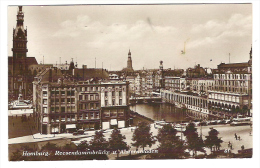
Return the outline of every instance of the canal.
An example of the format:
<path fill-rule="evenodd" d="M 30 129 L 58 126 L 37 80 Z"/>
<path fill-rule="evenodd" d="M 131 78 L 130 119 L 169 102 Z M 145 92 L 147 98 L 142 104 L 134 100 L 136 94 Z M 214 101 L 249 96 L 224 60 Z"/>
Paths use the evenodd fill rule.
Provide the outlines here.
<path fill-rule="evenodd" d="M 177 108 L 170 104 L 163 103 L 161 104 L 138 104 L 130 106 L 130 109 L 137 112 L 138 113 L 154 120 L 160 121 L 158 120 L 164 120 L 167 122 L 177 122 L 186 121 L 190 121 L 190 118 L 186 116 L 186 115 L 181 109 Z"/>

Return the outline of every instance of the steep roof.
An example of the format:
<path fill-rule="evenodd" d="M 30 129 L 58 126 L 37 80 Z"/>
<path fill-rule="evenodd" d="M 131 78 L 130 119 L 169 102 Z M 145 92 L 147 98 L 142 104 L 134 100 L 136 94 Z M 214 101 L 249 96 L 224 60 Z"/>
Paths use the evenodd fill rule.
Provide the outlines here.
<path fill-rule="evenodd" d="M 83 77 L 83 73 L 84 75 L 84 80 L 87 80 L 92 78 L 101 79 L 109 79 L 109 73 L 104 69 L 99 69 L 90 68 L 86 69 L 74 69 L 74 77 L 78 78 L 79 80 L 81 79 L 82 81 Z"/>
<path fill-rule="evenodd" d="M 31 65 L 38 65 L 38 63 L 35 57 L 26 57 L 26 63 L 28 66 Z"/>

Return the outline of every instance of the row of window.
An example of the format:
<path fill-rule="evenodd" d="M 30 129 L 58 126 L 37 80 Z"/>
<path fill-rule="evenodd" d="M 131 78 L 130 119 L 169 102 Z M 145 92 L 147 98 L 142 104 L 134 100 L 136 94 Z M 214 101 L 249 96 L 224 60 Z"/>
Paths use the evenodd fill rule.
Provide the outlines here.
<path fill-rule="evenodd" d="M 115 99 L 112 99 L 112 105 L 111 103 L 112 106 L 116 105 L 116 103 Z M 105 100 L 105 106 L 109 106 L 110 104 L 109 105 L 108 100 Z M 119 105 L 122 105 L 122 99 L 119 99 Z"/>
<path fill-rule="evenodd" d="M 240 87 L 245 86 L 243 87 L 247 86 L 247 81 L 230 81 L 224 80 L 226 81 L 215 81 L 215 85 L 227 85 L 238 86 L 242 86 Z"/>
<path fill-rule="evenodd" d="M 75 104 L 75 98 L 69 98 L 65 99 L 67 98 L 53 99 L 52 97 L 51 101 L 51 105 L 58 104 L 67 104 L 65 103 L 71 104 Z M 47 105 L 47 99 L 44 99 L 43 102 L 44 105 L 46 103 Z"/>
<path fill-rule="evenodd" d="M 239 102 L 239 97 L 235 96 L 228 95 L 218 94 L 209 94 L 209 98 L 221 100 L 226 101 Z"/>
<path fill-rule="evenodd" d="M 83 91 L 81 92 L 90 91 L 88 92 L 96 91 L 100 91 L 100 87 L 96 87 L 92 86 L 91 87 L 87 86 L 89 87 L 85 86 L 87 87 L 78 87 L 78 91 Z"/>
<path fill-rule="evenodd" d="M 97 94 L 87 94 L 83 95 L 79 95 L 79 100 L 99 100 L 99 95 Z"/>
<path fill-rule="evenodd" d="M 248 74 L 214 74 L 214 79 L 243 79 L 247 80 L 248 78 L 248 76 L 247 78 Z M 250 76 L 251 78 L 251 75 Z"/>
<path fill-rule="evenodd" d="M 117 93 L 118 93 L 119 96 L 122 97 L 122 91 L 117 92 L 113 91 L 112 92 L 112 96 L 114 97 L 116 92 Z M 105 97 L 109 96 L 108 95 L 108 92 L 106 90 L 105 92 Z"/>
<path fill-rule="evenodd" d="M 107 118 L 110 117 L 123 117 L 124 115 L 124 110 L 120 109 L 118 110 L 115 109 L 111 110 L 104 110 L 104 113 L 103 111 L 102 116 Z"/>
<path fill-rule="evenodd" d="M 93 110 L 91 109 L 95 110 L 100 108 L 100 104 L 98 103 L 80 103 L 79 106 L 79 110 L 85 110 L 83 109 L 89 110 Z"/>
<path fill-rule="evenodd" d="M 75 96 L 75 91 L 73 90 L 66 90 L 68 91 L 62 90 L 60 91 L 58 90 L 54 91 L 51 91 L 51 95 L 54 96 L 58 96 L 60 94 L 62 96 L 66 96 L 64 95 L 71 96 Z"/>
<path fill-rule="evenodd" d="M 219 87 L 215 86 L 213 89 L 213 90 L 218 91 L 228 92 L 239 93 L 243 93 L 248 94 L 248 89 L 246 88 L 241 88 L 227 87 L 222 87 L 224 86 Z"/>
<path fill-rule="evenodd" d="M 62 108 L 56 107 L 51 107 L 51 113 L 71 113 L 76 112 L 75 106 L 68 106 L 66 107 L 60 107 Z M 44 111 L 45 113 L 45 110 Z M 47 111 L 46 112 L 47 114 Z"/>

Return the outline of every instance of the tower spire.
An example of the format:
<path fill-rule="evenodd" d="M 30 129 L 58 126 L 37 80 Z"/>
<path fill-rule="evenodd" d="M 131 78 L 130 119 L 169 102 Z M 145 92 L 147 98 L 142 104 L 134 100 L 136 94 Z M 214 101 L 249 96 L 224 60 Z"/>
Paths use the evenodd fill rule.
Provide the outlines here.
<path fill-rule="evenodd" d="M 131 57 L 131 52 L 129 48 L 128 57 Z"/>
<path fill-rule="evenodd" d="M 252 59 L 252 43 L 251 45 L 251 49 L 249 55 L 250 55 L 250 59 Z"/>
<path fill-rule="evenodd" d="M 27 29 L 24 29 L 24 24 L 23 26 L 24 18 L 24 14 L 22 10 L 22 6 L 18 6 L 17 17 L 17 22 L 16 26 L 13 30 L 13 46 L 12 50 L 13 52 L 13 56 L 21 58 L 25 58 L 28 51 L 27 46 Z"/>
<path fill-rule="evenodd" d="M 132 64 L 131 53 L 129 48 L 128 56 L 127 65 L 127 69 L 131 71 L 133 71 Z"/>

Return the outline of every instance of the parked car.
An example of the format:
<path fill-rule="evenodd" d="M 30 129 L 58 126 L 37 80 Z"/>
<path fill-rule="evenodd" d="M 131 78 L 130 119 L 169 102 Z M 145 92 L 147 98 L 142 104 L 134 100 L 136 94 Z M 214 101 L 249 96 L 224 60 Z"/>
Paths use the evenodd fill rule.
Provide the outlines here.
<path fill-rule="evenodd" d="M 182 132 L 186 130 L 186 125 L 182 124 L 176 124 L 174 128 L 179 132 Z"/>
<path fill-rule="evenodd" d="M 207 126 L 208 124 L 208 122 L 204 121 L 203 121 L 199 123 L 199 126 Z"/>
<path fill-rule="evenodd" d="M 83 135 L 84 134 L 84 130 L 78 130 L 75 132 L 73 132 L 73 135 Z"/>
<path fill-rule="evenodd" d="M 217 123 L 220 124 L 226 124 L 225 120 L 218 120 Z"/>
<path fill-rule="evenodd" d="M 232 121 L 229 119 L 223 121 L 225 121 L 225 124 L 230 124 Z"/>
<path fill-rule="evenodd" d="M 209 121 L 208 125 L 217 125 L 217 121 L 216 120 L 213 120 Z"/>
<path fill-rule="evenodd" d="M 164 121 L 155 121 L 156 126 L 157 125 L 161 125 L 162 126 L 168 124 Z"/>

